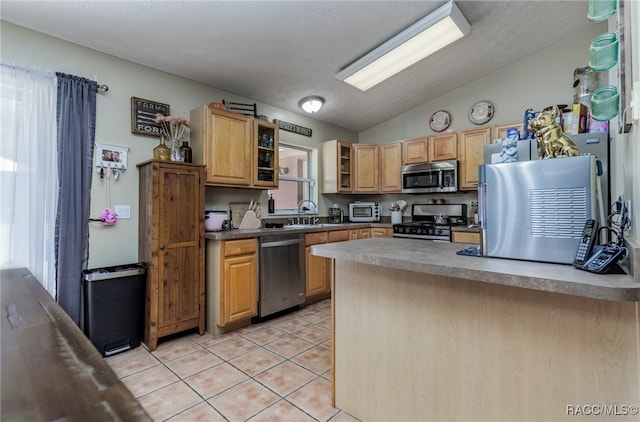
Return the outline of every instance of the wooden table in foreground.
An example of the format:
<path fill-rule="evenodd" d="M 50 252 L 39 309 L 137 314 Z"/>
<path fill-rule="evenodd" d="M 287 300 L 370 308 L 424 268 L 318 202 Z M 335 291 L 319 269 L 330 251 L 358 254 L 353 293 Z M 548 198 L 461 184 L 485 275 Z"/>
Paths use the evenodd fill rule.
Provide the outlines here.
<path fill-rule="evenodd" d="M 640 401 L 640 329 L 639 310 L 640 284 L 629 275 L 596 275 L 577 270 L 570 266 L 455 255 L 461 245 L 406 239 L 378 239 L 358 240 L 312 246 L 312 254 L 335 259 L 335 276 L 332 288 L 333 312 L 333 381 L 335 405 L 362 421 L 474 421 L 551 420 L 555 421 L 600 420 L 637 420 Z"/>
<path fill-rule="evenodd" d="M 0 271 L 0 292 L 2 308 L 1 341 L 1 400 L 0 421 L 52 421 L 56 420 L 75 421 L 152 421 L 148 415 L 82 332 L 27 269 L 9 269 Z"/>

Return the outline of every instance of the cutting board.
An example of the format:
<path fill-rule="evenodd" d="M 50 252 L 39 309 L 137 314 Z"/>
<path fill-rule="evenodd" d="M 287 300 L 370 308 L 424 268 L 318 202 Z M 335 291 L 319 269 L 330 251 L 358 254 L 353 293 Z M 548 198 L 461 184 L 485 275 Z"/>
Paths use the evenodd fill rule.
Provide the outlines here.
<path fill-rule="evenodd" d="M 229 205 L 230 209 L 231 223 L 232 228 L 236 229 L 239 228 L 243 220 L 245 214 L 249 209 L 250 203 L 230 203 Z"/>

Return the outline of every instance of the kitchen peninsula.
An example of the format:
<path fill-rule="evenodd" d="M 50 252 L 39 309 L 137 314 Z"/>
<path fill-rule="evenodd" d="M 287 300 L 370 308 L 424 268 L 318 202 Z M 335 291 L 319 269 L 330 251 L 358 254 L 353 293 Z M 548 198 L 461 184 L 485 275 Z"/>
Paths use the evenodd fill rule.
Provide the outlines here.
<path fill-rule="evenodd" d="M 579 420 L 589 406 L 609 406 L 600 413 L 600 419 L 637 420 L 637 409 L 640 404 L 639 319 L 640 284 L 628 275 L 597 275 L 576 270 L 573 266 L 455 255 L 463 245 L 395 238 L 378 238 L 312 246 L 312 254 L 335 259 L 335 276 L 332 288 L 334 332 L 334 404 L 360 420 L 374 421 L 379 420 Z"/>

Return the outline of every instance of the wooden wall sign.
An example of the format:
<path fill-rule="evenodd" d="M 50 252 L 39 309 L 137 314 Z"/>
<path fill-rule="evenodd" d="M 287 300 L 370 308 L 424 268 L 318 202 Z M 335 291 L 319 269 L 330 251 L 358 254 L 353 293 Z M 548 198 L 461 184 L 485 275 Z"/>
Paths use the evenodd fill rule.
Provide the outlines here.
<path fill-rule="evenodd" d="M 131 104 L 132 116 L 131 115 L 132 124 L 131 133 L 149 136 L 160 137 L 161 133 L 159 124 L 154 122 L 157 112 L 168 117 L 170 114 L 170 108 L 169 104 L 165 104 L 139 98 L 135 97 L 131 97 Z"/>
<path fill-rule="evenodd" d="M 279 120 L 280 119 L 274 119 L 273 122 L 278 125 L 279 128 L 283 130 L 303 135 L 308 137 L 312 137 L 312 129 L 296 125 L 295 124 Z"/>

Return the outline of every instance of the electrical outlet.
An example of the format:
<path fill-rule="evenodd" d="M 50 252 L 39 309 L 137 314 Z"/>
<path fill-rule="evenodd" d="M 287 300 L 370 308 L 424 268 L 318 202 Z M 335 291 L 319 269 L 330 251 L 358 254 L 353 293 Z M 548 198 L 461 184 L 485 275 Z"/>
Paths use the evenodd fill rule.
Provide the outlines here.
<path fill-rule="evenodd" d="M 131 206 L 129 205 L 115 205 L 115 212 L 117 215 L 118 219 L 130 219 L 131 217 Z"/>

